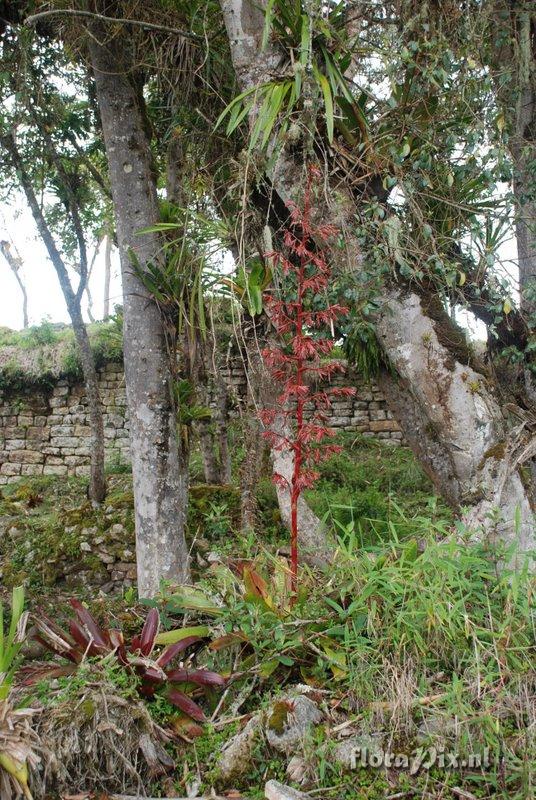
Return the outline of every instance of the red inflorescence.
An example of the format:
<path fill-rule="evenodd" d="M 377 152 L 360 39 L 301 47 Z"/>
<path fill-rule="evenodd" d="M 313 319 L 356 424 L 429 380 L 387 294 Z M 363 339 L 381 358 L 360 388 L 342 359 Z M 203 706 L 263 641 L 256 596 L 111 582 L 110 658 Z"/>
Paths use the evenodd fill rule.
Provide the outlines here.
<path fill-rule="evenodd" d="M 315 390 L 310 386 L 310 379 L 329 379 L 342 368 L 340 362 L 325 360 L 333 348 L 333 338 L 320 335 L 324 327 L 331 331 L 333 323 L 349 312 L 343 305 L 327 303 L 326 291 L 332 275 L 324 244 L 338 232 L 330 225 L 315 225 L 312 218 L 312 185 L 321 175 L 316 167 L 310 167 L 302 207 L 290 203 L 290 225 L 283 238 L 285 252 L 276 251 L 267 255 L 275 265 L 279 265 L 284 276 L 294 275 L 294 299 L 288 301 L 277 297 L 271 292 L 266 292 L 264 298 L 265 307 L 279 337 L 280 345 L 265 348 L 263 358 L 273 377 L 282 387 L 274 409 L 264 409 L 259 416 L 265 426 L 273 426 L 277 418 L 290 422 L 291 434 L 284 435 L 270 427 L 263 434 L 273 448 L 293 452 L 293 472 L 290 480 L 279 474 L 274 475 L 275 483 L 291 493 L 291 584 L 293 595 L 297 590 L 298 546 L 298 501 L 302 490 L 313 486 L 319 475 L 314 466 L 341 448 L 325 441 L 335 433 L 327 425 L 325 413 L 334 397 L 353 395 L 355 389 L 332 387 Z M 309 412 L 305 420 L 306 405 Z"/>

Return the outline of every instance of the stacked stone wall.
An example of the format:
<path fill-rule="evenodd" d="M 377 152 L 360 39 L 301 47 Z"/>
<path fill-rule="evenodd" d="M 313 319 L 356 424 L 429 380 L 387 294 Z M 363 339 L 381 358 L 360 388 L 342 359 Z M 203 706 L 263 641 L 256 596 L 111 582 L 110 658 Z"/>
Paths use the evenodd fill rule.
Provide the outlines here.
<path fill-rule="evenodd" d="M 83 385 L 60 380 L 48 391 L 34 391 L 0 394 L 0 484 L 5 484 L 25 476 L 48 475 L 87 475 L 89 471 L 90 453 L 90 434 L 88 410 Z M 367 384 L 347 370 L 333 381 L 338 385 L 355 386 L 356 394 L 352 397 L 336 399 L 329 413 L 330 425 L 334 428 L 380 438 L 394 445 L 401 444 L 402 436 L 399 427 L 387 408 L 384 396 L 375 384 Z M 123 370 L 121 365 L 112 363 L 105 366 L 99 373 L 101 397 L 104 409 L 104 429 L 107 463 L 129 463 L 129 431 Z M 237 416 L 246 391 L 246 378 L 241 360 L 233 359 L 225 371 L 225 378 L 234 399 L 232 413 Z"/>

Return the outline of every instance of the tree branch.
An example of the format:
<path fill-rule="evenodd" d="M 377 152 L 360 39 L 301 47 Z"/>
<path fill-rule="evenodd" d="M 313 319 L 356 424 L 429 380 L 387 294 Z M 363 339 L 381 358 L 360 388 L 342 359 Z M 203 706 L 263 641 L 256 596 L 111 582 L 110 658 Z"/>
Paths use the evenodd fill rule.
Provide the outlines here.
<path fill-rule="evenodd" d="M 190 32 L 168 26 L 151 23 L 140 20 L 115 18 L 89 11 L 78 9 L 52 9 L 28 16 L 24 21 L 24 25 L 35 25 L 39 20 L 56 15 L 76 17 L 84 17 L 99 20 L 103 22 L 119 24 L 128 24 L 150 30 L 175 34 L 196 41 L 205 41 L 204 38 Z"/>

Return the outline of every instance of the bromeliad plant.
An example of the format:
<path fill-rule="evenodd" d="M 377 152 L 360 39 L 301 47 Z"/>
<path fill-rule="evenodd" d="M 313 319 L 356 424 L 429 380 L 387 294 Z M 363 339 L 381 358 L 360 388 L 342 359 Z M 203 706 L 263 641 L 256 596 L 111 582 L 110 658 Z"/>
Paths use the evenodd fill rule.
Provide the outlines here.
<path fill-rule="evenodd" d="M 71 604 L 77 616 L 69 621 L 69 635 L 44 614 L 34 620 L 39 633 L 34 637 L 55 654 L 68 660 L 70 664 L 42 664 L 26 672 L 25 685 L 34 684 L 41 680 L 74 674 L 82 662 L 88 657 L 115 658 L 118 664 L 139 677 L 139 693 L 146 698 L 152 698 L 158 693 L 163 692 L 168 701 L 194 720 L 201 722 L 205 720 L 205 714 L 199 705 L 187 694 L 188 689 L 222 688 L 226 683 L 222 675 L 205 669 L 191 668 L 188 662 L 208 637 L 209 629 L 205 626 L 180 629 L 159 634 L 160 616 L 156 607 L 150 610 L 140 634 L 133 637 L 130 643 L 126 643 L 121 630 L 112 628 L 102 629 L 87 609 L 77 599 L 71 599 Z M 158 644 L 167 645 L 161 652 L 155 654 L 155 648 Z M 171 663 L 179 658 L 182 665 L 173 667 Z"/>
<path fill-rule="evenodd" d="M 332 332 L 335 322 L 348 313 L 348 309 L 338 304 L 329 304 L 327 290 L 331 277 L 331 270 L 327 259 L 326 242 L 338 232 L 333 226 L 316 224 L 313 220 L 312 193 L 314 180 L 320 177 L 320 171 L 312 165 L 309 169 L 302 209 L 290 203 L 290 225 L 284 236 L 285 253 L 280 251 L 268 254 L 275 266 L 279 265 L 285 277 L 285 295 L 279 298 L 271 292 L 265 293 L 265 306 L 281 343 L 263 350 L 263 358 L 273 377 L 283 387 L 274 407 L 261 411 L 261 420 L 268 428 L 263 434 L 275 449 L 293 453 L 293 470 L 290 482 L 283 475 L 275 474 L 274 479 L 280 487 L 290 492 L 291 506 L 291 591 L 295 596 L 297 589 L 298 547 L 298 501 L 303 490 L 313 486 L 320 474 L 313 466 L 342 448 L 325 442 L 335 432 L 327 427 L 327 412 L 334 397 L 348 396 L 355 393 L 355 389 L 348 387 L 333 387 L 316 390 L 309 385 L 312 379 L 329 379 L 342 368 L 340 362 L 327 358 L 333 349 L 334 341 L 321 333 L 327 329 Z M 313 408 L 306 420 L 306 407 Z"/>

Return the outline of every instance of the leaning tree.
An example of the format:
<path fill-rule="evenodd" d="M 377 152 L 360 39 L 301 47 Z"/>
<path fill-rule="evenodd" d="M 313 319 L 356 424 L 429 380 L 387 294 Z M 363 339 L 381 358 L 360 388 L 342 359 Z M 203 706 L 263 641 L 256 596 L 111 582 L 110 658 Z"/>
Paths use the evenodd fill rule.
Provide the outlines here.
<path fill-rule="evenodd" d="M 444 497 L 459 510 L 470 528 L 507 543 L 516 540 L 522 552 L 534 546 L 534 488 L 528 467 L 534 456 L 534 419 L 519 375 L 534 368 L 530 321 L 514 304 L 511 293 L 497 277 L 496 246 L 501 236 L 496 185 L 505 174 L 507 155 L 490 133 L 490 120 L 496 116 L 491 78 L 471 54 L 449 47 L 443 13 L 425 4 L 415 8 L 378 3 L 321 4 L 314 2 L 256 4 L 246 0 L 222 0 L 221 6 L 240 93 L 222 121 L 231 136 L 241 129 L 263 190 L 249 194 L 250 200 L 262 204 L 274 229 L 285 223 L 285 204 L 301 195 L 305 180 L 304 161 L 317 158 L 325 169 L 325 190 L 317 205 L 318 216 L 342 230 L 341 247 L 332 251 L 341 271 L 353 277 L 355 305 L 360 311 L 356 335 L 364 325 L 374 333 L 362 346 L 378 346 L 384 366 L 379 379 L 406 439 Z M 461 308 L 471 311 L 486 323 L 490 336 L 487 365 L 449 313 Z"/>

